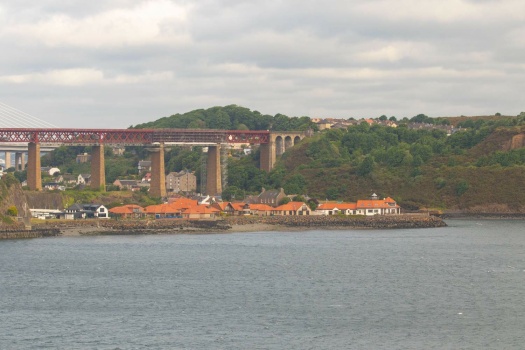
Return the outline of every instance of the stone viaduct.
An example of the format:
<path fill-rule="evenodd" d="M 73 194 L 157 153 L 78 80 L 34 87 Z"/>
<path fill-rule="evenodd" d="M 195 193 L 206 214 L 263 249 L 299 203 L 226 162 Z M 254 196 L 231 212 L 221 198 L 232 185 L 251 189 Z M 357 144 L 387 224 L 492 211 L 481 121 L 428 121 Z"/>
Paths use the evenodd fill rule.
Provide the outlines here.
<path fill-rule="evenodd" d="M 91 170 L 91 188 L 104 190 L 106 185 L 105 174 L 104 145 L 134 146 L 141 145 L 147 148 L 151 153 L 152 168 L 151 173 L 150 192 L 151 196 L 166 197 L 164 154 L 166 145 L 199 145 L 208 147 L 206 173 L 206 193 L 211 195 L 222 194 L 221 167 L 221 147 L 237 143 L 256 145 L 260 145 L 260 168 L 268 172 L 273 168 L 276 161 L 285 151 L 307 136 L 309 132 L 282 132 L 227 130 L 157 129 L 33 129 L 11 128 L 9 129 L 0 129 L 0 152 L 10 153 L 9 145 L 15 143 L 23 143 L 28 145 L 27 170 L 27 180 L 29 188 L 36 191 L 42 190 L 40 154 L 41 146 L 48 147 L 81 145 L 92 147 Z M 22 156 L 17 162 L 17 169 L 24 166 Z"/>

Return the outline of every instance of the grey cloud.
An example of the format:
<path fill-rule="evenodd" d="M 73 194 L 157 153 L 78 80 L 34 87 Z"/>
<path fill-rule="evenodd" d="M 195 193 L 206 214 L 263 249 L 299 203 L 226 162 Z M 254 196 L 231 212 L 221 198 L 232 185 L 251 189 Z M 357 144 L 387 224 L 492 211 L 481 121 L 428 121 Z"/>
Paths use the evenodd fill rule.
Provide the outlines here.
<path fill-rule="evenodd" d="M 6 34 L 15 23 L 30 24 L 59 14 L 80 20 L 118 10 L 138 7 L 137 1 L 109 1 L 99 4 L 46 0 L 35 3 L 23 0 L 2 7 L 4 17 L 9 17 L 9 26 L 0 24 L 0 44 L 6 54 L 0 56 L 0 93 L 8 104 L 61 126 L 124 127 L 175 113 L 217 105 L 238 104 L 270 114 L 307 115 L 314 117 L 374 117 L 384 114 L 402 117 L 425 113 L 432 116 L 501 113 L 516 114 L 525 109 L 519 94 L 524 76 L 525 43 L 520 37 L 524 30 L 520 16 L 502 18 L 508 11 L 500 11 L 501 2 L 470 1 L 463 4 L 484 8 L 469 21 L 462 18 L 463 14 L 444 19 L 429 12 L 407 16 L 402 11 L 395 15 L 381 12 L 382 1 L 267 1 L 259 3 L 232 0 L 172 2 L 189 6 L 188 18 L 183 22 L 170 19 L 159 21 L 160 33 L 149 42 L 135 42 L 119 45 L 90 46 L 66 41 L 53 46 L 29 36 L 22 38 Z M 78 83 L 70 80 L 71 71 L 86 75 Z M 187 32 L 188 41 L 177 41 L 174 33 Z M 519 2 L 514 2 L 516 14 L 525 9 Z M 403 0 L 398 5 L 409 4 L 411 0 Z"/>

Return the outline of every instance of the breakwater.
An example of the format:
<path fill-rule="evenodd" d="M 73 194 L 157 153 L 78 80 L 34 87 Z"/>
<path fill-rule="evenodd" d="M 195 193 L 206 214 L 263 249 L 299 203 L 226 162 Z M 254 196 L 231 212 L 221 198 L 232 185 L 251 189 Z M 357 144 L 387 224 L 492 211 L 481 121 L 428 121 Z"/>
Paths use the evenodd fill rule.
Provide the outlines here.
<path fill-rule="evenodd" d="M 61 233 L 60 229 L 56 228 L 46 228 L 42 229 L 38 229 L 26 230 L 22 229 L 16 230 L 0 230 L 0 239 L 20 239 L 33 238 L 52 237 L 60 235 Z"/>
<path fill-rule="evenodd" d="M 171 219 L 111 220 L 99 220 L 95 219 L 68 221 L 45 222 L 34 227 L 42 229 L 53 229 L 58 230 L 66 235 L 118 235 L 143 234 L 206 233 L 269 230 L 296 229 L 389 229 L 442 227 L 447 225 L 441 218 L 425 215 L 398 215 L 394 216 L 376 216 L 372 217 L 358 216 L 270 216 L 266 217 L 250 216 L 236 216 L 205 220 Z"/>
<path fill-rule="evenodd" d="M 440 218 L 434 216 L 424 215 L 406 215 L 384 216 L 337 216 L 279 216 L 257 217 L 231 217 L 226 219 L 230 225 L 234 225 L 263 224 L 302 228 L 343 228 L 366 229 L 424 228 L 441 227 L 447 226 L 445 222 Z"/>

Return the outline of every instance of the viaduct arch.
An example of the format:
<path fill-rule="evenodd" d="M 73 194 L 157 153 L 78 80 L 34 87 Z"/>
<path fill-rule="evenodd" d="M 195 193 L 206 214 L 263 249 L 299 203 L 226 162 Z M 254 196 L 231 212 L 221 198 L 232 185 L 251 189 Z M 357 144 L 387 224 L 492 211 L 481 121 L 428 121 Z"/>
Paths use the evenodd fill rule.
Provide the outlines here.
<path fill-rule="evenodd" d="M 262 144 L 260 146 L 260 168 L 268 172 L 272 170 L 278 157 L 282 155 L 287 150 L 292 147 L 306 137 L 309 136 L 308 132 L 275 132 L 271 131 L 269 135 L 268 143 Z"/>

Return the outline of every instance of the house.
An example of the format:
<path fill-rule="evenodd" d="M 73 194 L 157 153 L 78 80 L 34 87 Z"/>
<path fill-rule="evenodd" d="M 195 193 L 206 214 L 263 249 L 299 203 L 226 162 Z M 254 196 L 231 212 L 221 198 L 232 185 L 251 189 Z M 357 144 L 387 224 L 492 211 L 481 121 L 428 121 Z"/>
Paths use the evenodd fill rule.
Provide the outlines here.
<path fill-rule="evenodd" d="M 316 209 L 314 214 L 321 215 L 335 215 L 339 214 L 346 215 L 356 215 L 357 203 L 346 203 L 328 202 L 325 203 L 320 203 Z"/>
<path fill-rule="evenodd" d="M 142 160 L 138 162 L 138 170 L 139 174 L 145 172 L 151 172 L 151 161 L 143 160 Z"/>
<path fill-rule="evenodd" d="M 366 215 L 368 216 L 373 215 L 395 215 L 400 214 L 400 208 L 395 201 L 390 197 L 382 199 L 378 199 L 377 195 L 373 194 L 372 199 L 366 200 L 358 200 L 356 204 L 356 215 Z"/>
<path fill-rule="evenodd" d="M 91 161 L 91 155 L 90 155 L 87 153 L 82 153 L 84 154 L 77 155 L 76 158 L 76 163 L 86 163 Z"/>
<path fill-rule="evenodd" d="M 269 205 L 273 207 L 277 207 L 282 199 L 286 197 L 283 187 L 278 190 L 267 190 L 264 188 L 262 188 L 262 192 L 257 196 L 250 196 L 245 199 L 245 202 L 251 204 L 265 204 Z"/>
<path fill-rule="evenodd" d="M 246 204 L 248 203 L 240 202 L 232 202 L 230 204 L 233 209 L 233 215 L 246 215 L 250 214 L 249 207 L 250 206 Z"/>
<path fill-rule="evenodd" d="M 123 218 L 141 218 L 145 216 L 146 214 L 145 210 L 141 207 L 137 205 L 123 205 L 125 206 L 120 206 L 109 209 L 109 213 L 113 216 L 117 216 Z"/>
<path fill-rule="evenodd" d="M 64 191 L 66 187 L 57 182 L 48 182 L 43 185 L 44 189 L 49 190 L 57 190 Z"/>
<path fill-rule="evenodd" d="M 235 210 L 231 203 L 229 202 L 216 202 L 212 204 L 211 203 L 210 207 L 217 209 L 222 213 L 226 214 L 227 215 L 234 215 Z"/>
<path fill-rule="evenodd" d="M 77 185 L 88 185 L 90 184 L 91 174 L 79 174 L 77 178 Z"/>
<path fill-rule="evenodd" d="M 210 207 L 203 205 L 198 205 L 187 209 L 182 212 L 182 217 L 188 219 L 211 219 L 217 217 L 220 213 L 221 212 L 217 209 L 212 207 Z"/>
<path fill-rule="evenodd" d="M 195 174 L 187 170 L 183 170 L 180 172 L 171 172 L 165 177 L 166 187 L 167 192 L 173 192 L 177 193 L 182 192 L 195 192 L 197 187 L 197 180 Z"/>
<path fill-rule="evenodd" d="M 76 203 L 67 208 L 64 212 L 64 219 L 70 219 L 103 218 L 109 218 L 108 210 L 105 206 L 98 204 L 80 204 Z"/>
<path fill-rule="evenodd" d="M 312 214 L 312 210 L 303 202 L 289 202 L 289 203 L 279 206 L 273 210 L 276 215 L 290 216 L 301 215 L 310 215 Z"/>
<path fill-rule="evenodd" d="M 134 190 L 138 191 L 140 188 L 139 189 L 139 184 L 137 180 L 130 180 L 118 179 L 113 182 L 113 185 L 118 187 L 121 190 L 129 190 L 133 191 Z"/>
<path fill-rule="evenodd" d="M 265 204 L 245 204 L 250 214 L 251 215 L 264 216 L 268 216 L 272 215 L 275 210 L 275 208 Z"/>
<path fill-rule="evenodd" d="M 150 183 L 151 181 L 151 173 L 149 172 L 145 174 L 141 181 L 141 182 L 146 183 Z"/>
<path fill-rule="evenodd" d="M 65 184 L 77 184 L 78 178 L 77 176 L 70 174 L 66 174 L 62 175 L 59 175 L 54 178 L 54 182 L 57 182 Z"/>

